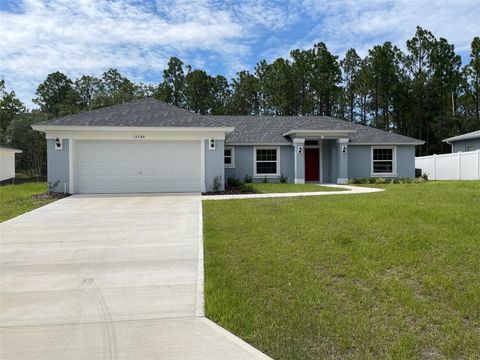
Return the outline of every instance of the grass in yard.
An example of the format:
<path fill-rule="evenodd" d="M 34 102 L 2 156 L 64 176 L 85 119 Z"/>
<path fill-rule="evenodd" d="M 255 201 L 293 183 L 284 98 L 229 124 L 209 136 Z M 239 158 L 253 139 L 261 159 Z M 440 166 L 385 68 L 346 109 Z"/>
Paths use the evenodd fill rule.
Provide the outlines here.
<path fill-rule="evenodd" d="M 253 183 L 252 185 L 257 193 L 278 193 L 301 192 L 308 192 L 331 191 L 343 191 L 343 189 L 324 186 L 312 184 L 305 184 L 271 183 Z"/>
<path fill-rule="evenodd" d="M 344 196 L 263 199 L 204 202 L 205 288 L 207 316 L 276 359 L 341 359 L 398 358 L 413 359 L 454 358 L 475 359 L 480 353 L 480 182 L 431 182 L 423 184 L 380 185 L 388 191 L 380 193 Z"/>
<path fill-rule="evenodd" d="M 36 194 L 45 193 L 47 190 L 47 185 L 44 181 L 39 183 L 33 182 L 31 183 L 26 183 L 18 185 L 9 185 L 0 187 L 0 222 L 7 220 L 44 205 L 45 205 L 57 199 L 52 198 L 36 200 L 32 199 L 32 195 Z"/>

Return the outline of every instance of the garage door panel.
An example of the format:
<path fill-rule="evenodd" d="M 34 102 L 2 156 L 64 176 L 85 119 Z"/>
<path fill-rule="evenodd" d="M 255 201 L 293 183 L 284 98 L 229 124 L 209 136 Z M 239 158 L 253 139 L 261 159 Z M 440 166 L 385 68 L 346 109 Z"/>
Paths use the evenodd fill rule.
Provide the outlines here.
<path fill-rule="evenodd" d="M 106 141 L 101 142 L 95 141 L 77 141 L 75 151 L 75 184 L 76 192 L 83 193 L 172 192 L 197 192 L 201 190 L 200 152 L 200 143 L 193 141 L 168 142 Z"/>

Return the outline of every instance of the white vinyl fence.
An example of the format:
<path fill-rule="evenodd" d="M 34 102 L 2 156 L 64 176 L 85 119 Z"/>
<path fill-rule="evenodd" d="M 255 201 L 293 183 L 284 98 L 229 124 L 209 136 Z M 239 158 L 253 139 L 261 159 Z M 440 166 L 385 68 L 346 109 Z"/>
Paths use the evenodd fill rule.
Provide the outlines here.
<path fill-rule="evenodd" d="M 454 153 L 450 154 L 437 155 L 418 157 L 415 158 L 415 167 L 421 169 L 423 174 L 427 174 L 430 180 L 480 180 L 480 150 Z"/>

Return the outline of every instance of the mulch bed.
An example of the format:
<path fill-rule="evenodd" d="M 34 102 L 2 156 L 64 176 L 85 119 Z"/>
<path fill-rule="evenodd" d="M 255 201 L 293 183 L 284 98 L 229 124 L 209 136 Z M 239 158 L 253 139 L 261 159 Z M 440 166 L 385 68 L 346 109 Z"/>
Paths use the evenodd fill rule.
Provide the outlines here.
<path fill-rule="evenodd" d="M 61 199 L 70 196 L 70 194 L 66 193 L 68 194 L 53 192 L 51 193 L 46 193 L 36 194 L 32 195 L 32 199 L 34 200 L 38 200 L 57 199 Z"/>
<path fill-rule="evenodd" d="M 250 194 L 257 193 L 254 191 L 242 191 L 240 187 L 234 187 L 226 185 L 224 191 L 216 192 L 210 191 L 212 192 L 202 192 L 202 195 L 231 195 L 246 194 Z"/>

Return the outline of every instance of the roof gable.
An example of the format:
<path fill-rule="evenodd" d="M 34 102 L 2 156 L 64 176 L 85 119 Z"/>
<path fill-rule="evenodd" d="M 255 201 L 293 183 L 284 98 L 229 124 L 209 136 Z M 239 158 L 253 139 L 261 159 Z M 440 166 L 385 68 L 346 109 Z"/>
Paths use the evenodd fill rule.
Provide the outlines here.
<path fill-rule="evenodd" d="M 89 111 L 63 117 L 35 124 L 43 126 L 71 126 L 134 127 L 225 127 L 225 125 L 216 121 L 213 117 L 199 115 L 190 111 L 150 98 L 148 98 Z"/>

